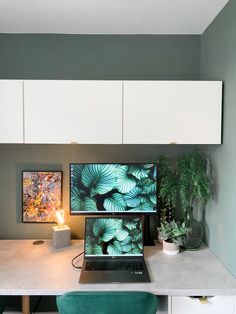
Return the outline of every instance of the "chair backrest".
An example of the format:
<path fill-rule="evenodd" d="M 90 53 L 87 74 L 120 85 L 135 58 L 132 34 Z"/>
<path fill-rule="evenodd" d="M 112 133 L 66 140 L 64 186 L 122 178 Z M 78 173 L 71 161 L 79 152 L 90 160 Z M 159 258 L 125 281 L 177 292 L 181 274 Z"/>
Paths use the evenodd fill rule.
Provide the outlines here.
<path fill-rule="evenodd" d="M 65 294 L 61 296 L 57 296 L 57 303 L 58 309 L 60 314 L 156 314 L 157 309 L 158 305 L 158 301 L 156 296 L 150 293 L 146 292 L 89 292 L 70 292 Z"/>

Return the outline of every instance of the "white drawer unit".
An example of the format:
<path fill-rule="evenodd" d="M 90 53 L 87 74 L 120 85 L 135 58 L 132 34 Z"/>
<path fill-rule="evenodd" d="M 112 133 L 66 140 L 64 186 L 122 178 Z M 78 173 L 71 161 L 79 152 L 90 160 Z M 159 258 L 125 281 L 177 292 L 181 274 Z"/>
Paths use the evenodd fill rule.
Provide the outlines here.
<path fill-rule="evenodd" d="M 122 144 L 122 82 L 116 81 L 44 81 L 46 80 L 39 81 L 24 81 L 24 88 L 25 114 L 25 143 L 67 143 L 90 144 Z"/>
<path fill-rule="evenodd" d="M 23 85 L 23 81 L 11 80 L 0 80 L 0 143 L 23 143 Z"/>
<path fill-rule="evenodd" d="M 222 82 L 218 81 L 124 81 L 124 144 L 221 144 L 221 139 Z"/>
<path fill-rule="evenodd" d="M 170 297 L 171 301 L 169 303 L 169 314 L 235 314 L 234 310 L 235 304 L 235 296 L 215 296 L 213 297 L 208 297 L 201 302 L 201 299 L 192 297 Z"/>

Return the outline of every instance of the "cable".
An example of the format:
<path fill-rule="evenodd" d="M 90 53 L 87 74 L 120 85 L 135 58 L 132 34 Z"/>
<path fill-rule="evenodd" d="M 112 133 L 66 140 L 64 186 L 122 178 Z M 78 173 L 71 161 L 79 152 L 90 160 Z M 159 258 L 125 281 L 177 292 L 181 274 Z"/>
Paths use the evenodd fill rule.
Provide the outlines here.
<path fill-rule="evenodd" d="M 77 269 L 81 269 L 83 267 L 81 266 L 76 266 L 74 263 L 75 260 L 83 254 L 85 253 L 83 252 L 80 253 L 73 258 L 71 262 L 72 266 Z"/>

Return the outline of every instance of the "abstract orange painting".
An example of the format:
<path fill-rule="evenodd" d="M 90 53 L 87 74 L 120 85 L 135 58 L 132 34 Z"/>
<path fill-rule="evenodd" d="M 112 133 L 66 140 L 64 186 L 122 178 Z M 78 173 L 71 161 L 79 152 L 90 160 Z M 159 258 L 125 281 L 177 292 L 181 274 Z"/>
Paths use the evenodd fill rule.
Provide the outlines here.
<path fill-rule="evenodd" d="M 23 214 L 23 222 L 55 222 L 55 211 L 61 208 L 62 204 L 62 171 L 22 171 L 22 192 Z"/>

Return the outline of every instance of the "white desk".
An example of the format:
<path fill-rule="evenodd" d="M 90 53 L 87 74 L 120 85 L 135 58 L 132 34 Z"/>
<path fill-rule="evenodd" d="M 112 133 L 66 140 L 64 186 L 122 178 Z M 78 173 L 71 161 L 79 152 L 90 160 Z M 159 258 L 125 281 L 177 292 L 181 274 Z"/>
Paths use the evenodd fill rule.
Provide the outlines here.
<path fill-rule="evenodd" d="M 194 251 L 185 251 L 176 256 L 167 256 L 162 251 L 161 246 L 149 247 L 145 247 L 145 257 L 152 283 L 122 284 L 79 284 L 79 280 L 80 270 L 74 269 L 71 264 L 72 258 L 83 250 L 83 241 L 72 241 L 72 246 L 62 249 L 56 250 L 52 248 L 51 241 L 46 240 L 44 244 L 40 246 L 33 246 L 33 240 L 0 240 L 0 295 L 20 295 L 24 296 L 37 295 L 58 295 L 77 290 L 84 291 L 90 290 L 117 291 L 148 291 L 157 295 L 185 296 L 202 295 L 236 295 L 236 280 L 232 276 L 217 259 L 205 245 L 200 250 Z M 23 312 L 27 314 L 27 297 L 24 297 L 26 311 Z"/>

